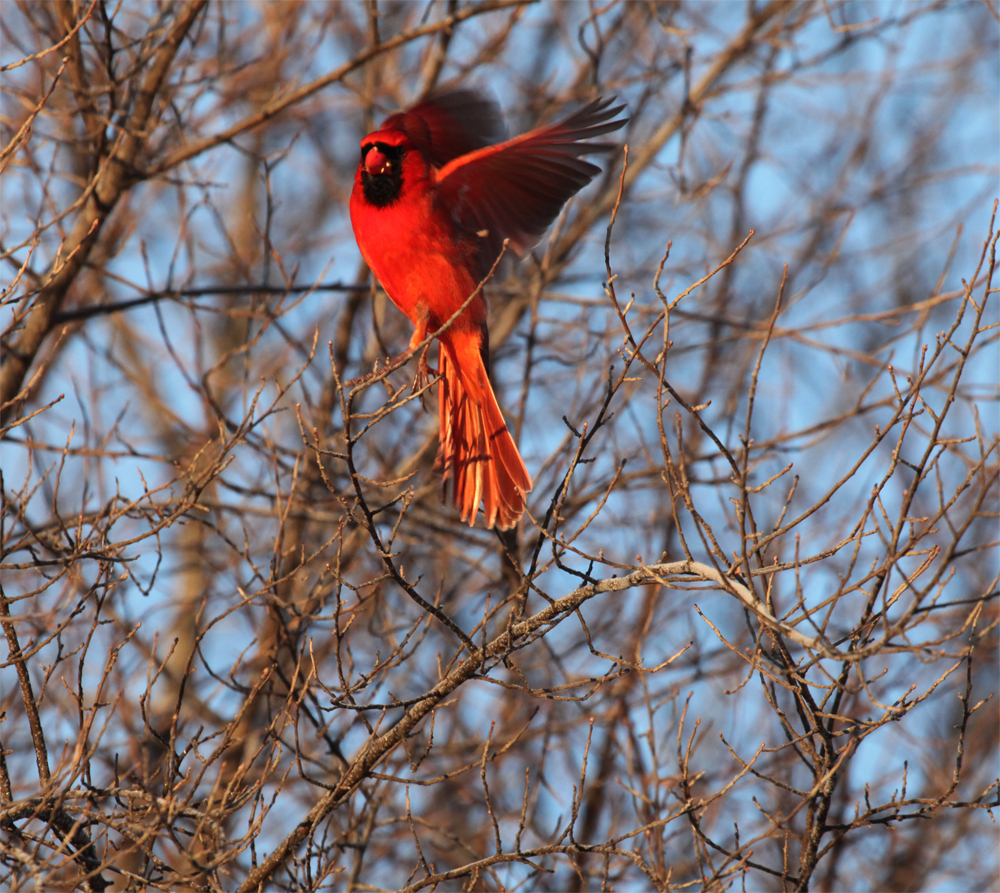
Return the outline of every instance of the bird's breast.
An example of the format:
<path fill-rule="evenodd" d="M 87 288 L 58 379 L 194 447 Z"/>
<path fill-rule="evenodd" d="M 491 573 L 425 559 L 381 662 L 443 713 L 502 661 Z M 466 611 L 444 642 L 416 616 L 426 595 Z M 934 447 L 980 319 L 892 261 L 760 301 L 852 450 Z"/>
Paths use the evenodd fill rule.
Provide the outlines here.
<path fill-rule="evenodd" d="M 457 233 L 451 217 L 435 204 L 432 191 L 416 197 L 402 194 L 397 202 L 381 208 L 366 204 L 356 189 L 351 202 L 351 220 L 361 253 L 390 298 L 402 312 L 414 321 L 427 315 L 432 326 L 442 324 L 463 304 L 478 284 L 471 271 L 472 259 L 469 247 Z M 481 325 L 485 318 L 485 303 L 480 295 L 455 324 L 462 328 Z"/>

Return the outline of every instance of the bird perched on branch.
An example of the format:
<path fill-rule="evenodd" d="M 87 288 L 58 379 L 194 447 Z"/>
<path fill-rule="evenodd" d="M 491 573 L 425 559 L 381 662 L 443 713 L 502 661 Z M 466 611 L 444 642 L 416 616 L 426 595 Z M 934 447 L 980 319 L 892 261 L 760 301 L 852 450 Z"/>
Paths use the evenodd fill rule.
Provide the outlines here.
<path fill-rule="evenodd" d="M 423 345 L 418 375 L 428 375 L 425 340 L 434 335 L 439 343 L 440 462 L 445 498 L 451 480 L 455 505 L 472 527 L 482 502 L 486 526 L 509 530 L 521 518 L 532 483 L 501 413 L 489 380 L 489 345 L 485 297 L 477 289 L 501 255 L 505 242 L 519 256 L 534 246 L 568 200 L 601 170 L 578 156 L 613 149 L 611 144 L 580 142 L 621 128 L 628 119 L 617 117 L 624 107 L 600 98 L 558 122 L 503 141 L 503 119 L 495 102 L 471 90 L 458 90 L 437 94 L 406 111 L 389 116 L 380 129 L 364 137 L 350 203 L 351 222 L 361 253 L 390 299 L 415 325 L 404 361 Z"/>

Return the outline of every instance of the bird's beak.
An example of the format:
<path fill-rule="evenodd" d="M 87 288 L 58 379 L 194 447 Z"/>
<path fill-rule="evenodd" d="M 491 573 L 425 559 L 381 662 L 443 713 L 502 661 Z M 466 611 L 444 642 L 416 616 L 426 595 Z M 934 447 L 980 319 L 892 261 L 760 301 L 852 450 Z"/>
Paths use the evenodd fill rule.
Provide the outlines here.
<path fill-rule="evenodd" d="M 365 155 L 364 168 L 367 173 L 371 175 L 378 175 L 390 173 L 392 168 L 392 161 L 375 146 Z"/>

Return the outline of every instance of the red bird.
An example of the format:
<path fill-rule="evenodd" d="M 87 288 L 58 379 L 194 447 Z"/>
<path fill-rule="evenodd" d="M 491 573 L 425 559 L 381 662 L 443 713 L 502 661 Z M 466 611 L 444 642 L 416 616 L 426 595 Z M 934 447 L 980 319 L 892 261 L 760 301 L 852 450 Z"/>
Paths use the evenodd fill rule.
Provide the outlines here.
<path fill-rule="evenodd" d="M 498 406 L 489 378 L 489 347 L 485 298 L 478 294 L 447 328 L 441 328 L 460 310 L 499 257 L 505 238 L 519 255 L 535 245 L 566 202 L 601 170 L 578 156 L 613 148 L 610 144 L 578 142 L 619 129 L 628 119 L 614 120 L 624 106 L 610 107 L 612 100 L 596 100 L 562 121 L 502 142 L 503 122 L 497 104 L 472 91 L 462 90 L 438 94 L 403 113 L 394 114 L 363 140 L 350 203 L 351 220 L 360 252 L 392 301 L 414 324 L 409 353 L 435 332 L 439 346 L 440 461 L 446 497 L 449 477 L 453 482 L 454 503 L 472 527 L 481 501 L 487 527 L 511 528 L 520 520 L 532 483 Z"/>

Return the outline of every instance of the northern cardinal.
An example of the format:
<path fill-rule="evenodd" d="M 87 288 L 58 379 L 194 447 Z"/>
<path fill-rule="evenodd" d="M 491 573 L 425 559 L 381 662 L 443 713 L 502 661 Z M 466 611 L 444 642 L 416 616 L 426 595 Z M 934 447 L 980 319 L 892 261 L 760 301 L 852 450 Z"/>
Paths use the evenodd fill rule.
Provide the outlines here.
<path fill-rule="evenodd" d="M 439 394 L 440 438 L 438 459 L 443 471 L 444 498 L 451 478 L 455 505 L 472 527 L 481 501 L 487 526 L 508 529 L 518 524 L 532 483 L 498 406 L 490 381 L 486 301 L 480 292 L 445 330 L 439 331 L 466 302 L 500 256 L 504 239 L 519 256 L 535 245 L 567 200 L 601 171 L 578 156 L 613 148 L 610 144 L 578 142 L 619 129 L 628 119 L 615 119 L 624 106 L 611 107 L 612 100 L 596 100 L 563 120 L 502 142 L 503 124 L 497 104 L 473 91 L 457 90 L 437 95 L 387 119 L 380 129 L 363 138 L 350 204 L 352 225 L 360 252 L 392 301 L 415 325 L 406 357 L 435 332 L 439 343 Z M 427 374 L 426 360 L 421 355 L 421 373 Z"/>

